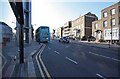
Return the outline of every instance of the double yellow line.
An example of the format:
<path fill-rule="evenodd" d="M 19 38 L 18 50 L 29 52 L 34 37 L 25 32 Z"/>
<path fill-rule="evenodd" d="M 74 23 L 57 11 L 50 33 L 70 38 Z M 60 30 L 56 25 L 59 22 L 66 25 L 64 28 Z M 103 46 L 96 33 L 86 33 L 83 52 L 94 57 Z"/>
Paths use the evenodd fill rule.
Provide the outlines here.
<path fill-rule="evenodd" d="M 51 79 L 51 77 L 49 73 L 42 60 L 41 55 L 46 45 L 44 43 L 40 51 L 37 53 L 36 58 L 37 64 L 39 68 L 42 78 L 45 79 L 45 75 L 46 73 L 47 78 L 50 79 Z M 37 58 L 39 55 L 39 57 L 40 63 Z M 44 69 L 45 74 L 43 72 Z M 42 69 L 43 66 L 43 71 Z M 41 62 L 41 66 L 40 64 Z"/>

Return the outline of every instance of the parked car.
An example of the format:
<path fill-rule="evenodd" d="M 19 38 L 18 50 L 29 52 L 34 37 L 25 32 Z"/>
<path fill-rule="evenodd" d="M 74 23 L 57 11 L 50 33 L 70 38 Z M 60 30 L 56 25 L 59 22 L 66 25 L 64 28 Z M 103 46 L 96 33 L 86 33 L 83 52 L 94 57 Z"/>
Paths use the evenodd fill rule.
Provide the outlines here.
<path fill-rule="evenodd" d="M 83 41 L 87 41 L 87 37 L 85 36 L 83 36 L 81 40 Z"/>
<path fill-rule="evenodd" d="M 73 37 L 69 37 L 70 40 L 75 40 L 75 38 Z"/>
<path fill-rule="evenodd" d="M 58 40 L 60 41 L 58 42 L 69 43 L 69 39 L 66 37 L 62 37 Z"/>
<path fill-rule="evenodd" d="M 96 38 L 92 36 L 88 36 L 87 40 L 90 41 L 95 41 L 96 39 Z"/>

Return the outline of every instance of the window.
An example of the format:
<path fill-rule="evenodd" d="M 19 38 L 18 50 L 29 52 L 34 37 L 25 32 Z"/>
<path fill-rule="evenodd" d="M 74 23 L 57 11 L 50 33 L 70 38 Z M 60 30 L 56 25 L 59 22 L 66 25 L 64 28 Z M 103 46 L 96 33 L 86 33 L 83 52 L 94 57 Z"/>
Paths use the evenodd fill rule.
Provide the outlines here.
<path fill-rule="evenodd" d="M 107 12 L 104 12 L 103 15 L 103 17 L 107 17 Z"/>
<path fill-rule="evenodd" d="M 120 11 L 120 5 L 119 7 L 119 13 Z"/>
<path fill-rule="evenodd" d="M 120 16 L 119 18 L 119 25 L 120 23 Z"/>
<path fill-rule="evenodd" d="M 115 33 L 115 37 L 117 37 L 117 30 Z"/>
<path fill-rule="evenodd" d="M 107 35 L 109 38 L 110 34 L 109 29 L 107 32 Z"/>
<path fill-rule="evenodd" d="M 97 29 L 98 28 L 98 24 L 96 23 L 95 22 L 95 27 L 93 28 Z"/>
<path fill-rule="evenodd" d="M 107 34 L 105 30 L 105 37 L 107 36 L 106 33 Z"/>
<path fill-rule="evenodd" d="M 115 19 L 112 19 L 111 21 L 111 25 L 114 26 L 115 24 Z"/>
<path fill-rule="evenodd" d="M 108 36 L 111 36 L 111 30 L 108 31 Z"/>
<path fill-rule="evenodd" d="M 110 13 L 112 14 L 110 15 L 114 15 L 115 13 L 115 9 L 111 9 Z"/>
<path fill-rule="evenodd" d="M 107 27 L 107 21 L 103 21 L 103 27 Z"/>
<path fill-rule="evenodd" d="M 116 29 L 115 34 L 116 38 L 118 35 L 118 29 Z"/>
<path fill-rule="evenodd" d="M 115 36 L 115 32 L 112 32 L 112 36 L 114 37 Z"/>

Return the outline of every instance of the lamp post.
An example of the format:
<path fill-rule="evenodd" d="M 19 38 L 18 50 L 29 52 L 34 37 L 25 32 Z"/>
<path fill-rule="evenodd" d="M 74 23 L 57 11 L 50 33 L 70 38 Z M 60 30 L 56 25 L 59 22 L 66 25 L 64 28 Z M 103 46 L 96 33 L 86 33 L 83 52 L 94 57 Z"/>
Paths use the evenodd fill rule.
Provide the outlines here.
<path fill-rule="evenodd" d="M 112 43 L 112 15 L 110 13 L 111 19 L 111 45 Z"/>
<path fill-rule="evenodd" d="M 112 45 L 112 16 L 110 11 L 109 15 L 110 13 L 110 27 L 111 31 L 110 32 L 111 36 L 111 40 L 109 42 L 109 49 L 110 47 L 110 42 Z"/>

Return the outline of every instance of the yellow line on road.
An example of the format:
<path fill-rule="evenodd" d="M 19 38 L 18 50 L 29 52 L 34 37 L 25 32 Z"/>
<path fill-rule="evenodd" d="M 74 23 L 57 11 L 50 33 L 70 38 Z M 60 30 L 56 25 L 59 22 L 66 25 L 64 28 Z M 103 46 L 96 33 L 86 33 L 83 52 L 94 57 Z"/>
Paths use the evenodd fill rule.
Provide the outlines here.
<path fill-rule="evenodd" d="M 39 58 L 44 70 L 48 78 L 51 79 L 51 77 L 49 73 L 42 60 L 41 55 L 46 45 L 44 43 L 43 50 L 42 48 L 40 54 Z"/>
<path fill-rule="evenodd" d="M 38 61 L 37 57 L 39 53 L 37 53 L 36 58 L 37 63 L 42 77 L 43 78 L 45 79 L 45 77 L 40 65 L 39 61 Z M 43 48 L 44 47 L 40 48 L 43 49 Z"/>

